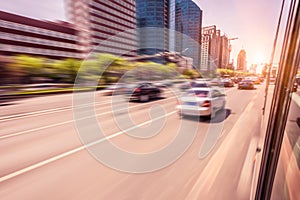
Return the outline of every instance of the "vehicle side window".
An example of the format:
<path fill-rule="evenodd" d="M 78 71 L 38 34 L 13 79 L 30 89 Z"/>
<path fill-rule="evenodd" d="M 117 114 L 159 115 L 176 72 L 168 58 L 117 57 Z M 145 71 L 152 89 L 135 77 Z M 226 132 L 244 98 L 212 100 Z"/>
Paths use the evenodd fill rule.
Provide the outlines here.
<path fill-rule="evenodd" d="M 213 90 L 212 95 L 213 98 L 222 96 L 221 92 L 217 90 Z"/>

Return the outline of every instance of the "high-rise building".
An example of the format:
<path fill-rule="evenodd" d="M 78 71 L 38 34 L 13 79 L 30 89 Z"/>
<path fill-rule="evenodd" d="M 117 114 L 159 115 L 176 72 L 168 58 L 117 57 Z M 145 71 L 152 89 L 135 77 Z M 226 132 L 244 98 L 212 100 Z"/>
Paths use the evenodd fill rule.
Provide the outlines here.
<path fill-rule="evenodd" d="M 140 28 L 139 33 L 139 54 L 154 54 L 167 51 L 177 52 L 193 59 L 194 66 L 199 68 L 200 58 L 201 33 L 202 21 L 202 10 L 191 0 L 136 0 L 137 10 L 137 27 Z"/>
<path fill-rule="evenodd" d="M 121 1 L 117 0 L 66 0 L 68 20 L 84 30 L 84 31 L 79 34 L 79 38 L 82 48 L 86 55 L 92 51 L 127 56 L 132 56 L 136 55 L 136 50 L 137 46 L 135 28 L 136 30 L 136 7 L 135 0 L 125 0 Z"/>
<path fill-rule="evenodd" d="M 202 39 L 201 58 L 201 64 L 200 69 L 203 70 L 207 70 L 209 71 L 217 69 L 219 64 L 220 50 L 221 39 L 220 30 L 217 30 L 216 25 L 211 25 L 213 26 L 203 27 L 202 30 Z"/>
<path fill-rule="evenodd" d="M 224 36 L 221 36 L 220 42 L 220 46 L 219 63 L 219 68 L 228 69 L 232 69 L 232 68 L 230 65 L 229 67 L 230 52 L 229 40 L 227 36 L 226 35 L 222 35 Z"/>
<path fill-rule="evenodd" d="M 196 3 L 191 0 L 170 0 L 170 9 L 174 9 L 174 3 L 175 5 L 175 16 L 172 15 L 173 10 L 170 10 L 170 22 L 175 21 L 175 23 L 170 23 L 170 34 L 174 33 L 173 30 L 181 34 L 176 34 L 177 36 L 169 37 L 174 39 L 175 46 L 174 50 L 178 52 L 184 52 L 184 55 L 193 59 L 193 66 L 199 69 L 200 65 L 201 51 L 201 45 L 202 15 L 202 11 L 200 7 Z M 170 45 L 171 52 L 173 50 Z"/>
<path fill-rule="evenodd" d="M 72 24 L 65 22 L 54 22 L 38 20 L 2 11 L 0 11 L 0 53 L 2 60 L 13 55 L 24 54 L 36 56 L 41 56 L 54 59 L 73 58 L 81 59 L 81 53 L 79 49 L 80 45 L 78 43 L 78 34 L 79 30 Z"/>
<path fill-rule="evenodd" d="M 247 69 L 246 56 L 246 52 L 243 48 L 239 53 L 238 55 L 237 64 L 237 70 L 242 71 L 246 71 Z"/>
<path fill-rule="evenodd" d="M 202 38 L 201 59 L 201 70 L 213 71 L 217 69 L 218 68 L 227 68 L 229 61 L 230 52 L 229 45 L 229 41 L 228 37 L 224 34 L 225 35 L 222 35 L 220 30 L 217 29 L 215 25 L 214 25 L 202 28 Z"/>
<path fill-rule="evenodd" d="M 168 30 L 169 26 L 169 18 L 168 14 L 169 10 L 169 0 L 136 0 L 137 27 L 138 29 L 138 42 L 139 46 L 138 53 L 148 55 L 154 54 L 168 50 L 169 46 L 169 34 Z"/>

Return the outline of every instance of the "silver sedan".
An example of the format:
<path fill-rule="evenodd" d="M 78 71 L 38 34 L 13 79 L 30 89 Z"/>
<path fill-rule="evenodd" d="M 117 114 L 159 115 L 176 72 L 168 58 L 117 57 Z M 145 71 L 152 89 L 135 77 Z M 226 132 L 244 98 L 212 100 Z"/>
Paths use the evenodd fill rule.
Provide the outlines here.
<path fill-rule="evenodd" d="M 188 115 L 191 116 L 206 116 L 212 118 L 216 117 L 215 116 L 217 111 L 222 110 L 225 108 L 226 102 L 225 94 L 224 94 L 219 90 L 216 88 L 193 88 L 188 90 L 179 98 L 179 99 L 177 107 L 179 115 L 182 116 Z"/>

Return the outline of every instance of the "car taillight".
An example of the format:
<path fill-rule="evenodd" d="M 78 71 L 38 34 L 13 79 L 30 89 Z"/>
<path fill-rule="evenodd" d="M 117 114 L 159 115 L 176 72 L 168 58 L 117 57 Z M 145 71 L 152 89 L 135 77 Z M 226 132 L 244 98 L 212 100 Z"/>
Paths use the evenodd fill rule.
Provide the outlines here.
<path fill-rule="evenodd" d="M 211 106 L 211 102 L 207 100 L 208 101 L 204 101 L 202 105 L 202 107 L 210 107 Z"/>
<path fill-rule="evenodd" d="M 140 88 L 136 88 L 134 91 L 134 93 L 139 92 L 141 92 L 141 89 Z"/>

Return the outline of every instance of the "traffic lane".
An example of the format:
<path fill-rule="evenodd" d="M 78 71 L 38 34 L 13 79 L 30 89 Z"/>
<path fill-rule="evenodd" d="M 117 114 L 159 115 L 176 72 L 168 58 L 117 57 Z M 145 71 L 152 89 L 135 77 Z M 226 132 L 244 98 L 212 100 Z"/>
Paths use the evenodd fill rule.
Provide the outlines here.
<path fill-rule="evenodd" d="M 3 158 L 15 158 L 13 162 L 6 162 L 10 164 L 8 166 L 4 165 L 1 174 L 5 174 L 14 170 L 18 168 L 26 166 L 30 162 L 35 162 L 39 161 L 43 158 L 46 158 L 47 152 L 50 152 L 48 156 L 52 156 L 61 152 L 65 149 L 69 149 L 72 147 L 78 146 L 79 144 L 77 140 L 73 138 L 75 134 L 76 132 L 74 128 L 72 120 L 71 119 L 70 123 L 59 125 L 60 126 L 49 127 L 39 130 L 33 130 L 27 134 L 34 134 L 27 137 L 26 136 L 22 136 L 16 139 L 14 145 L 10 142 L 15 140 L 3 140 L 6 142 L 2 144 L 3 150 L 5 147 L 5 151 L 3 151 Z M 116 116 L 106 112 L 106 114 L 98 118 L 100 123 L 104 123 L 103 129 L 105 133 L 109 135 L 120 130 L 111 123 Z M 149 119 L 147 111 L 146 113 L 140 115 L 138 114 L 135 118 L 138 120 L 136 124 L 142 123 L 145 120 Z M 156 101 L 145 104 L 133 103 L 131 104 L 136 105 L 142 108 L 146 108 L 148 104 L 152 105 L 157 103 Z M 54 116 L 55 119 L 63 123 L 64 123 L 65 117 L 60 115 L 58 116 Z M 169 107 L 172 111 L 175 107 L 175 98 L 174 101 Z M 44 121 L 50 120 L 48 114 Z M 65 143 L 59 143 L 59 141 L 69 141 Z M 72 138 L 71 140 L 64 139 L 68 137 Z M 74 145 L 68 147 L 69 143 Z M 53 134 L 58 135 L 57 139 Z M 20 163 L 17 165 L 12 165 L 17 163 L 15 162 Z M 27 123 L 21 122 L 22 125 Z M 166 102 L 170 102 L 168 98 Z M 130 116 L 132 120 L 134 117 Z M 20 151 L 22 154 L 18 155 Z M 99 139 L 98 137 L 93 139 Z M 20 146 L 20 149 L 16 148 Z M 74 141 L 73 143 L 70 141 Z M 9 152 L 13 152 L 12 154 Z M 30 161 L 26 160 L 29 159 Z"/>
<path fill-rule="evenodd" d="M 80 138 L 76 130 L 76 125 L 72 122 L 60 126 L 56 126 L 39 131 L 33 131 L 29 134 L 25 134 L 14 137 L 4 139 L 0 141 L 0 157 L 4 159 L 0 169 L 0 175 L 2 176 L 31 165 L 38 162 L 46 159 L 55 155 L 58 155 L 68 150 L 82 145 Z M 106 136 L 120 131 L 120 128 L 115 123 L 113 113 L 107 113 L 103 116 L 98 117 L 99 124 Z M 141 123 L 149 119 L 147 110 L 141 109 L 133 111 L 131 117 L 140 120 L 135 123 Z M 174 111 L 176 101 L 172 102 L 165 101 L 166 105 L 163 107 L 168 111 Z M 90 139 L 90 143 L 103 137 L 100 133 Z M 150 102 L 146 104 L 139 104 L 144 108 L 149 107 L 159 102 Z M 85 125 L 89 127 L 90 123 Z M 96 130 L 90 130 L 94 132 Z M 63 122 L 64 118 L 61 119 Z"/>
<path fill-rule="evenodd" d="M 180 196 L 184 197 L 193 183 L 193 181 L 196 181 L 194 175 L 201 172 L 201 166 L 197 167 L 194 168 L 195 164 L 194 166 L 192 162 L 189 162 L 190 159 L 187 160 L 189 161 L 185 161 L 180 164 L 182 168 L 178 171 L 174 169 L 172 170 L 172 174 L 169 178 L 165 180 L 167 182 L 165 182 L 159 178 L 164 176 L 161 174 L 156 177 L 158 181 L 154 180 L 155 178 L 150 179 L 151 183 L 153 180 L 155 183 L 154 185 L 149 183 L 153 188 L 154 186 L 153 190 L 149 189 L 144 191 L 141 189 L 143 192 L 142 196 L 149 194 L 153 192 L 157 189 L 157 186 L 156 186 L 159 182 L 163 182 L 167 184 L 167 185 L 174 182 L 174 183 L 178 182 L 175 188 L 172 184 L 170 187 L 175 189 L 170 189 L 166 191 L 165 189 L 162 189 L 161 194 L 165 194 L 162 196 L 171 196 L 177 193 L 176 191 L 180 190 L 181 187 L 182 189 L 182 185 L 186 185 L 186 189 L 181 192 L 180 191 Z M 89 185 L 91 185 L 91 187 L 95 187 L 96 191 L 93 191 L 92 195 L 97 195 L 95 196 L 101 195 L 106 193 L 105 191 L 108 191 L 107 195 L 110 196 L 112 191 L 116 191 L 115 188 L 114 184 L 111 185 L 103 183 L 108 187 L 104 192 L 100 194 L 99 193 L 99 184 L 100 184 L 104 182 L 96 182 L 94 185 L 93 180 L 95 179 L 91 178 L 86 184 L 80 186 Z M 196 141 L 201 142 L 199 143 L 203 142 L 203 134 L 201 139 L 201 137 L 196 137 L 195 141 L 193 144 L 197 144 L 195 148 L 191 148 L 187 151 L 191 152 L 195 152 L 191 154 L 185 153 L 184 155 L 190 158 L 192 158 L 196 157 L 197 153 L 199 153 L 199 147 L 200 145 Z M 70 173 L 78 161 L 78 160 L 82 161 L 84 159 L 82 158 L 80 159 L 75 159 L 75 163 L 71 164 L 70 166 L 63 162 L 63 166 L 65 166 L 70 169 L 66 170 Z M 188 171 L 195 172 L 191 174 L 185 174 L 182 176 L 186 176 L 186 180 L 185 178 L 181 183 L 181 181 L 176 178 L 178 178 L 178 174 L 181 174 L 181 172 L 185 172 Z M 138 181 L 134 177 L 133 175 L 133 179 L 128 182 L 132 185 L 143 185 Z M 49 186 L 51 191 L 55 190 L 59 190 L 65 186 L 61 185 L 58 188 L 50 183 L 50 186 L 48 185 Z M 25 175 L 29 173 L 32 173 L 37 170 L 29 172 L 19 176 L 14 180 L 17 180 Z M 196 158 L 195 162 L 199 162 L 203 166 L 205 166 L 205 162 L 198 161 L 200 160 Z M 117 175 L 108 175 L 107 179 L 110 180 L 112 179 L 109 177 L 113 177 Z M 129 189 L 128 194 L 128 195 L 132 195 L 134 191 L 133 191 Z M 74 173 L 75 177 L 72 178 L 76 178 L 77 173 L 79 172 L 75 169 Z M 46 182 L 47 182 L 48 178 L 46 176 L 44 180 L 44 178 L 40 177 L 41 178 Z M 142 180 L 143 183 L 145 179 L 149 181 L 149 178 L 145 177 Z M 120 179 L 118 179 L 111 182 L 118 183 Z M 191 167 L 191 169 L 186 169 L 187 165 L 186 163 L 189 163 L 188 167 Z M 38 193 L 35 193 L 31 195 L 43 195 L 42 193 L 36 194 Z M 44 183 L 39 183 L 38 188 L 43 185 Z M 85 194 L 83 195 L 90 195 L 88 194 L 90 190 L 88 188 L 88 193 L 84 192 Z M 46 170 L 47 174 L 51 176 L 50 179 L 53 177 L 47 172 L 49 170 Z M 126 191 L 127 194 L 126 188 L 124 193 L 123 193 L 124 189 L 122 189 L 122 193 L 123 195 Z M 107 173 L 100 173 L 99 176 L 100 176 Z M 65 194 L 64 192 L 60 191 L 62 193 L 66 195 L 71 195 L 69 194 Z M 78 180 L 84 179 L 86 178 L 82 177 Z M 75 184 L 74 188 L 72 185 L 72 191 L 76 186 Z M 73 155 L 69 157 L 65 158 L 68 159 L 73 156 Z M 47 164 L 46 166 L 42 167 L 41 169 L 48 166 Z M 126 177 L 123 177 L 122 180 L 126 179 Z M 31 191 L 29 187 L 27 191 Z M 71 181 L 73 186 L 74 181 Z M 28 186 L 34 186 L 29 184 Z M 135 192 L 136 191 L 136 187 L 131 188 L 135 188 Z M 178 162 L 177 162 L 173 164 L 180 163 Z M 62 179 L 65 180 L 66 177 Z M 52 165 L 51 162 L 49 165 Z M 38 175 L 42 175 L 40 174 L 38 173 Z M 86 171 L 90 171 L 90 168 L 89 170 Z M 162 173 L 165 174 L 166 172 Z M 55 178 L 59 178 L 59 175 L 58 177 Z M 60 167 L 57 168 L 60 169 Z M 77 193 L 76 196 L 78 196 Z M 200 135 L 202 134 L 197 134 Z M 226 135 L 228 134 L 223 134 Z M 191 165 L 189 164 L 192 163 Z M 104 180 L 106 179 L 101 179 Z M 163 188 L 165 187 L 160 187 Z M 85 190 L 87 189 L 86 187 Z M 156 194 L 158 193 L 153 193 Z"/>
<path fill-rule="evenodd" d="M 241 91 L 237 92 L 232 90 L 230 94 L 227 99 L 227 103 L 225 112 L 218 112 L 215 119 L 210 120 L 201 116 L 200 120 L 196 117 L 187 117 L 183 118 L 184 121 L 189 122 L 195 122 L 200 130 L 197 132 L 203 132 L 207 133 L 209 127 L 212 130 L 207 137 L 207 141 L 204 140 L 203 142 L 212 143 L 210 147 L 213 147 L 213 142 L 220 139 L 222 136 L 222 134 L 226 134 L 230 130 L 247 106 L 252 99 L 256 99 L 258 98 L 258 94 L 260 90 L 250 91 Z M 150 141 L 147 140 L 139 139 L 132 137 L 124 138 L 128 136 L 123 135 L 115 138 L 113 140 L 122 146 L 122 144 L 126 146 L 125 149 L 129 147 L 129 151 L 137 151 L 144 148 L 144 144 Z M 134 115 L 130 116 L 132 121 L 137 120 L 138 124 L 146 120 L 150 120 L 149 113 L 146 112 L 145 115 L 141 116 L 145 117 L 142 121 L 138 114 L 137 119 Z M 172 125 L 177 127 L 177 128 L 173 135 L 176 135 L 179 131 L 180 126 L 182 122 L 176 113 L 178 119 L 174 118 L 175 123 Z M 154 139 L 158 139 L 154 144 L 160 144 L 161 141 L 158 136 L 165 131 L 162 129 L 159 135 L 156 135 Z M 140 132 L 140 138 L 145 134 L 142 128 L 138 128 L 138 132 Z M 261 106 L 261 101 L 256 109 L 260 112 Z M 156 148 L 162 148 L 157 145 L 155 148 L 147 151 L 152 151 Z M 235 112 L 235 116 L 230 115 L 233 110 Z M 220 127 L 213 130 L 214 126 L 218 126 Z M 167 123 L 163 128 L 168 127 L 169 127 Z M 116 118 L 116 116 L 112 116 L 112 120 Z M 214 130 L 218 130 L 221 132 L 214 132 Z M 109 132 L 109 130 L 105 130 L 104 132 Z M 261 115 L 258 111 L 256 114 Z M 153 139 L 152 135 L 149 140 Z M 245 92 L 249 93 L 245 96 Z M 241 96 L 243 96 L 243 100 L 241 100 Z M 131 144 L 135 141 L 134 145 Z M 131 133 L 132 136 L 135 133 Z M 261 100 L 263 98 L 259 98 Z M 169 110 L 172 111 L 172 109 Z"/>
<path fill-rule="evenodd" d="M 117 199 L 126 197 L 145 198 L 153 196 L 159 199 L 165 199 L 165 197 L 176 199 L 176 191 L 181 191 L 182 185 L 192 181 L 193 177 L 190 173 L 183 173 L 180 178 L 176 178 L 180 172 L 191 172 L 196 170 L 198 172 L 199 168 L 194 164 L 198 164 L 202 163 L 197 159 L 197 153 L 199 149 L 199 144 L 195 144 L 196 148 L 189 150 L 195 154 L 185 154 L 187 159 L 193 161 L 188 163 L 184 161 L 174 163 L 180 169 L 167 168 L 160 171 L 148 174 L 136 175 L 130 175 L 112 170 L 90 159 L 90 155 L 82 152 L 55 162 L 45 166 L 19 176 L 16 184 L 13 179 L 9 180 L 4 183 L 7 187 L 0 189 L 8 192 L 0 195 L 2 199 L 9 198 L 23 198 L 38 199 L 44 196 L 45 193 L 50 194 L 49 199 L 58 198 L 79 198 L 77 199 L 88 198 L 103 199 L 107 197 Z M 177 132 L 176 126 L 172 126 L 168 128 L 168 133 Z M 12 193 L 10 192 L 14 187 L 17 192 Z M 74 191 L 82 191 L 74 196 Z M 176 115 L 171 121 L 179 118 Z M 197 141 L 201 141 L 204 139 L 198 138 Z M 141 187 L 147 184 L 147 188 Z M 119 185 L 121 190 L 116 189 Z M 187 184 L 186 190 L 190 189 Z M 93 163 L 84 162 L 88 160 Z M 34 172 L 33 178 L 30 174 Z M 99 194 L 99 188 L 101 188 L 101 192 Z M 197 134 L 198 137 L 203 135 Z"/>
<path fill-rule="evenodd" d="M 20 163 L 27 163 L 29 162 L 23 159 L 28 158 L 32 158 L 32 156 L 36 156 L 37 155 L 30 153 L 32 152 L 36 152 L 36 154 L 40 152 L 42 147 L 48 147 L 46 150 L 42 151 L 43 153 L 42 155 L 38 156 L 38 159 L 32 159 L 33 161 L 40 160 L 46 156 L 48 151 L 52 152 L 50 155 L 61 152 L 64 146 L 64 144 L 57 144 L 57 142 L 56 141 L 64 141 L 64 138 L 58 139 L 56 140 L 54 136 L 53 137 L 52 133 L 63 133 L 65 134 L 69 132 L 75 132 L 73 126 L 68 127 L 67 129 L 63 128 L 61 132 L 60 128 L 63 126 L 58 126 L 56 127 L 47 129 L 43 129 L 41 133 L 41 131 L 33 131 L 33 134 L 42 133 L 41 138 L 37 139 L 33 139 L 29 136 L 30 140 L 28 141 L 36 141 L 35 145 L 31 145 L 32 148 L 23 148 L 26 150 L 20 150 L 27 156 L 20 156 L 22 157 L 14 160 L 18 160 L 25 161 Z M 107 123 L 103 126 L 107 128 L 106 133 L 112 133 L 120 130 L 114 128 L 108 123 Z M 30 145 L 26 145 L 21 141 L 26 141 L 26 139 L 19 139 L 15 146 L 19 147 L 23 147 L 24 146 L 28 147 Z M 113 116 L 109 116 L 107 115 L 102 118 L 101 117 L 99 121 L 104 122 L 108 119 L 112 119 L 115 117 Z M 14 154 L 14 155 L 18 155 L 18 153 L 17 149 L 13 148 Z M 148 115 L 143 115 L 139 116 L 138 114 L 138 119 L 142 119 L 143 117 Z M 60 117 L 56 117 L 59 121 L 63 121 L 64 120 L 63 116 L 60 120 Z M 56 150 L 52 151 L 50 150 L 53 149 L 52 145 L 59 148 L 54 148 Z M 12 170 L 16 169 L 13 167 L 8 167 L 8 169 Z M 47 141 L 48 136 L 49 137 L 53 140 L 51 141 Z M 7 150 L 1 152 L 10 152 L 6 149 L 9 149 L 12 147 L 8 148 L 5 149 Z M 5 156 L 9 155 L 12 157 L 16 157 L 9 154 L 5 154 Z M 76 145 L 72 145 L 73 148 Z M 75 144 L 78 145 L 77 141 Z M 51 142 L 54 140 L 55 142 Z M 73 134 L 70 135 L 73 136 Z"/>
<path fill-rule="evenodd" d="M 39 127 L 47 126 L 49 123 L 51 128 L 53 124 L 62 124 L 60 119 L 64 119 L 64 122 L 71 123 L 73 118 L 73 113 L 74 107 L 66 105 L 60 108 L 54 109 L 41 109 L 41 111 L 28 113 L 25 115 L 16 115 L 6 116 L 2 120 L 0 117 L 0 123 L 1 121 L 0 128 L 1 129 L 0 138 L 4 135 L 11 134 L 18 134 L 18 132 L 26 132 L 26 130 L 35 129 L 39 129 Z M 95 110 L 99 115 L 109 113 L 116 104 L 118 104 L 119 99 L 124 99 L 122 95 L 115 96 L 112 103 L 112 97 L 103 97 L 101 93 L 96 93 L 95 103 L 87 105 L 85 104 L 75 105 L 84 110 L 90 110 L 95 108 Z M 174 95 L 169 92 L 165 92 L 164 95 L 167 98 Z M 130 101 L 126 107 L 133 105 L 135 105 L 134 107 L 140 107 L 131 102 Z M 124 109 L 122 106 L 119 110 L 120 109 Z M 64 107 L 66 109 L 60 109 Z M 56 117 L 59 116 L 59 118 Z"/>
<path fill-rule="evenodd" d="M 18 117 L 23 116 L 27 116 L 36 113 L 44 112 L 46 113 L 52 110 L 67 109 L 71 109 L 73 104 L 73 92 L 68 94 L 63 94 L 47 95 L 40 97 L 36 97 L 28 98 L 10 102 L 9 105 L 1 106 L 0 119 L 9 117 L 10 118 Z M 107 96 L 103 95 L 103 91 L 96 91 L 95 93 L 96 101 L 102 102 L 111 99 L 111 96 Z M 164 95 L 171 92 L 178 92 L 174 86 L 169 88 L 162 89 Z"/>
<path fill-rule="evenodd" d="M 251 187 L 257 146 L 261 129 L 261 117 L 262 119 L 261 111 L 263 103 L 263 90 L 257 90 L 255 95 L 253 95 L 251 100 L 237 120 L 231 119 L 236 122 L 233 126 L 225 127 L 225 129 L 230 127 L 230 131 L 224 131 L 225 135 L 220 140 L 218 144 L 211 153 L 212 157 L 207 165 L 207 169 L 212 170 L 210 174 L 203 171 L 203 175 L 200 178 L 201 184 L 205 186 L 197 190 L 198 198 L 209 199 L 250 199 Z M 205 183 L 201 178 L 206 178 L 209 188 Z"/>
<path fill-rule="evenodd" d="M 45 108 L 40 110 L 43 112 L 36 112 L 28 113 L 25 115 L 8 116 L 9 118 L 0 119 L 1 124 L 0 126 L 1 130 L 1 134 L 0 135 L 5 135 L 36 128 L 48 125 L 49 124 L 60 123 L 63 118 L 65 120 L 63 121 L 68 121 L 72 120 L 73 116 L 73 107 L 71 106 L 66 106 L 68 105 L 61 107 L 67 109 L 56 108 L 58 109 L 52 109 L 50 110 Z M 100 110 L 104 112 L 107 112 L 110 108 L 111 102 L 110 98 L 105 101 L 95 102 L 95 108 L 96 110 Z M 86 105 L 81 105 L 82 108 L 87 108 L 93 106 L 93 105 L 88 106 Z M 59 116 L 59 118 L 56 117 Z M 15 108 L 10 108 L 13 109 Z"/>
<path fill-rule="evenodd" d="M 5 118 L 3 117 L 11 116 L 13 117 L 17 115 L 28 115 L 33 112 L 37 112 L 51 110 L 61 108 L 68 109 L 72 107 L 73 101 L 73 93 L 68 93 L 70 94 L 63 94 L 47 95 L 39 97 L 35 97 L 23 99 L 11 102 L 7 105 L 3 106 L 1 106 L 0 118 Z M 112 97 L 108 96 L 104 96 L 102 91 L 97 91 L 96 90 L 95 95 L 101 102 L 104 101 L 108 100 Z"/>
<path fill-rule="evenodd" d="M 146 103 L 134 104 L 136 103 L 126 101 L 124 104 L 119 105 L 116 103 L 112 104 L 111 102 L 102 104 L 106 106 L 102 106 L 97 105 L 94 110 L 94 107 L 82 107 L 62 112 L 60 114 L 54 113 L 48 113 L 47 115 L 37 116 L 28 116 L 20 119 L 12 120 L 4 121 L 1 126 L 2 131 L 0 135 L 0 139 L 4 139 L 9 137 L 13 137 L 38 131 L 42 131 L 48 128 L 56 127 L 73 123 L 73 114 L 80 112 L 80 118 L 91 118 L 95 112 L 97 117 L 109 115 L 113 109 L 114 113 L 122 113 L 127 112 L 127 108 L 131 108 L 129 109 L 132 110 L 142 109 L 146 107 L 148 103 L 150 104 L 154 104 L 159 101 L 163 103 L 174 99 L 176 97 L 169 97 L 165 99 L 159 99 Z M 118 97 L 121 99 L 126 100 L 122 97 Z"/>
<path fill-rule="evenodd" d="M 108 130 L 113 131 L 115 130 L 113 129 L 112 129 L 110 125 L 106 126 L 109 127 Z M 56 129 L 52 130 L 53 133 L 59 133 L 60 132 L 59 129 L 57 131 L 53 131 Z M 46 138 L 45 134 L 47 134 L 47 132 L 44 132 L 44 134 L 40 136 L 43 136 L 43 138 Z M 13 146 L 22 146 L 19 144 L 15 145 Z M 44 143 L 39 141 L 39 144 L 43 144 Z M 111 117 L 107 117 L 109 118 L 105 118 L 104 120 L 105 121 L 105 119 L 108 119 Z M 49 131 L 49 134 L 51 134 L 51 131 Z M 53 144 L 51 142 L 48 144 Z M 37 145 L 32 145 L 34 147 Z M 70 131 L 72 128 L 74 127 L 70 128 Z M 34 152 L 38 152 L 40 151 L 36 151 Z M 39 147 L 39 145 L 36 146 Z M 48 148 L 51 149 L 51 148 L 52 147 Z M 55 146 L 57 145 L 52 145 Z M 102 119 L 101 121 L 103 121 Z M 66 132 L 68 132 L 67 130 Z M 57 141 L 59 141 L 58 139 Z"/>
<path fill-rule="evenodd" d="M 44 189 L 39 189 L 39 185 L 41 184 L 45 186 L 44 184 L 50 180 L 50 182 L 53 177 L 60 179 L 62 179 L 56 184 L 59 185 L 59 188 L 62 187 L 61 183 L 65 184 L 62 180 L 65 180 L 64 176 L 69 174 L 70 171 L 74 172 L 78 175 L 78 171 L 77 166 L 81 166 L 84 167 L 79 170 L 82 174 L 85 178 L 86 174 L 81 170 L 87 170 L 93 172 L 93 167 L 96 167 L 100 164 L 96 162 L 96 163 L 93 164 L 92 168 L 85 168 L 85 164 L 86 157 L 90 158 L 90 155 L 86 154 L 84 156 L 79 158 L 75 155 L 74 155 L 76 159 L 75 160 L 78 164 L 74 166 L 74 162 L 71 162 L 71 166 L 63 162 L 61 166 L 59 166 L 55 165 L 55 171 L 52 171 L 53 167 L 50 167 L 50 171 L 47 170 L 47 165 L 46 168 L 46 172 L 49 173 L 49 178 L 38 175 L 39 176 L 41 176 L 37 179 L 39 180 L 35 179 L 38 183 L 37 188 L 34 186 L 36 182 L 31 182 L 32 178 L 29 177 L 26 181 L 29 180 L 28 184 L 23 185 L 23 187 L 27 187 L 27 186 L 35 188 L 35 193 L 38 192 L 43 192 L 39 194 L 39 195 L 43 195 L 42 193 L 43 193 L 47 192 L 42 190 Z M 122 173 L 119 173 L 115 174 L 116 171 L 109 169 L 109 171 L 106 170 L 106 167 L 100 166 L 101 167 L 101 171 L 97 171 L 100 169 L 98 169 L 94 172 L 99 174 L 98 175 L 96 174 L 92 174 L 90 178 L 93 180 L 99 175 L 99 177 L 95 183 L 86 183 L 89 185 L 93 184 L 91 185 L 98 191 L 99 191 L 99 187 L 103 187 L 106 185 L 110 186 L 120 182 L 120 179 L 123 180 L 125 179 L 127 175 Z M 29 196 L 25 195 L 27 194 L 22 194 L 24 199 L 24 197 L 33 198 L 40 198 L 36 196 L 37 197 L 31 196 L 30 194 L 32 190 L 29 189 Z M 175 126 L 168 127 L 169 131 L 167 131 L 173 133 L 173 127 Z M 175 115 L 171 120 L 171 121 L 175 121 L 173 120 L 179 118 Z M 73 183 L 69 183 L 67 184 L 72 185 L 75 186 L 72 184 L 77 182 L 78 181 L 70 181 Z M 84 178 L 82 180 L 81 176 L 78 180 L 79 180 L 84 183 Z M 52 181 L 52 184 L 50 183 L 50 191 L 53 186 L 54 186 Z M 60 191 L 60 195 L 64 195 L 64 191 Z M 70 195 L 75 194 L 73 190 L 72 193 L 67 194 L 65 195 Z M 0 195 L 1 197 L 5 198 L 8 193 L 5 195 Z M 20 191 L 18 188 L 18 191 L 22 193 L 23 189 L 21 187 Z M 69 170 L 65 171 L 66 167 L 68 168 L 71 167 Z M 97 199 L 101 197 L 99 193 L 99 197 L 97 194 Z M 60 167 L 63 167 L 65 169 L 60 170 Z M 55 198 L 55 196 L 50 196 L 50 198 Z M 88 194 L 84 194 L 84 195 L 86 199 L 86 195 L 89 196 Z M 69 158 L 67 157 L 66 158 L 68 163 Z M 53 193 L 48 190 L 47 193 Z M 6 189 L 1 189 L 2 192 Z M 48 180 L 41 180 L 45 178 Z M 52 173 L 56 173 L 52 175 L 50 175 Z M 74 195 L 72 198 L 76 198 Z M 26 177 L 27 172 L 24 176 Z M 85 186 L 84 190 L 87 189 Z M 18 198 L 16 197 L 10 197 L 13 198 Z M 22 176 L 21 174 L 21 180 L 22 178 L 23 174 Z M 125 178 L 122 176 L 125 175 Z M 65 189 L 67 190 L 63 190 L 66 191 L 69 189 Z M 63 172 L 63 174 L 59 173 Z M 117 177 L 116 179 L 113 177 Z M 40 182 L 38 181 L 42 181 L 42 183 Z M 82 163 L 82 166 L 81 164 L 78 163 Z M 92 161 L 94 161 L 93 158 Z M 39 169 L 36 170 L 39 171 Z M 75 169 L 75 171 L 72 170 Z M 91 181 L 91 179 L 88 180 Z M 102 194 L 105 195 L 105 193 Z M 83 198 L 83 196 L 80 197 Z M 59 162 L 61 161 L 56 161 Z M 76 174 L 71 174 L 74 175 Z M 119 176 L 122 175 L 121 177 Z M 96 182 L 99 181 L 101 182 Z M 24 191 L 27 192 L 28 192 L 28 191 Z M 55 195 L 57 194 L 52 194 Z"/>

